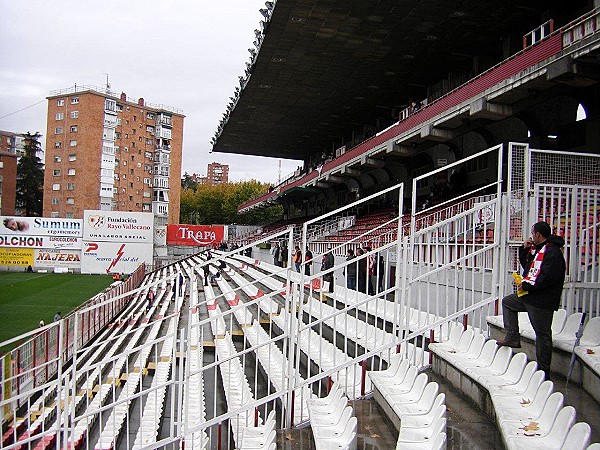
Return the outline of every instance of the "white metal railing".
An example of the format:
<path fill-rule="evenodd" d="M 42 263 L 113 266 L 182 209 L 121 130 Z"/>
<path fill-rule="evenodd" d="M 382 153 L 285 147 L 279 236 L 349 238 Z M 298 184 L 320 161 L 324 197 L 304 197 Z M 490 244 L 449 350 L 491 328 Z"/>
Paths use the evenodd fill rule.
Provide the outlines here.
<path fill-rule="evenodd" d="M 260 425 L 270 410 L 278 410 L 278 427 L 298 426 L 306 422 L 306 400 L 312 395 L 324 393 L 331 381 L 337 381 L 351 398 L 360 398 L 371 389 L 365 370 L 385 367 L 392 353 L 399 352 L 420 366 L 429 364 L 428 340 L 446 338 L 452 327 L 468 325 L 486 332 L 485 316 L 497 313 L 497 300 L 513 288 L 506 280 L 513 269 L 515 243 L 507 231 L 514 216 L 510 193 L 499 194 L 506 185 L 501 175 L 503 148 L 499 145 L 481 153 L 497 162 L 496 194 L 480 196 L 480 188 L 431 210 L 411 212 L 408 226 L 399 216 L 391 219 L 396 228 L 396 239 L 348 260 L 339 257 L 332 267 L 320 269 L 321 254 L 302 262 L 298 273 L 292 269 L 292 253 L 283 267 L 239 255 L 247 248 L 277 239 L 295 247 L 291 228 L 252 242 L 234 252 L 205 251 L 202 255 L 193 255 L 148 274 L 138 291 L 126 293 L 131 299 L 123 313 L 91 344 L 81 346 L 80 323 L 88 312 L 101 311 L 103 305 L 91 306 L 77 315 L 74 325 L 76 346 L 69 366 L 57 360 L 57 377 L 15 395 L 6 391 L 4 380 L 1 410 L 17 417 L 16 400 L 28 410 L 23 422 L 13 422 L 14 437 L 22 441 L 3 440 L 2 448 L 16 448 L 44 437 L 62 449 L 66 443 L 86 449 L 111 447 L 119 439 L 130 449 L 138 442 L 152 449 L 172 444 L 187 448 L 231 448 L 240 438 L 244 426 Z M 529 209 L 536 211 L 535 220 L 546 219 L 563 225 L 569 248 L 567 255 L 573 291 L 569 296 L 572 307 L 598 314 L 598 251 L 600 186 L 538 183 L 532 184 L 533 194 L 522 217 L 529 227 Z M 548 157 L 571 158 L 570 165 L 593 164 L 583 155 L 548 154 L 512 146 L 508 155 L 513 164 L 517 159 L 511 152 L 524 152 L 524 160 L 530 169 Z M 347 206 L 352 208 L 383 195 L 396 197 L 401 212 L 404 187 L 402 183 Z M 343 208 L 303 224 L 301 248 L 307 248 L 310 228 L 344 212 Z M 369 241 L 368 231 L 350 242 L 332 242 L 333 252 Z M 205 274 L 214 276 L 220 272 L 214 286 L 204 286 Z M 152 304 L 146 295 L 150 288 L 157 289 L 158 297 Z M 153 426 L 163 424 L 159 435 L 140 427 Z M 512 165 L 513 178 L 524 171 L 522 165 Z M 56 345 L 61 349 L 66 343 L 59 339 Z"/>

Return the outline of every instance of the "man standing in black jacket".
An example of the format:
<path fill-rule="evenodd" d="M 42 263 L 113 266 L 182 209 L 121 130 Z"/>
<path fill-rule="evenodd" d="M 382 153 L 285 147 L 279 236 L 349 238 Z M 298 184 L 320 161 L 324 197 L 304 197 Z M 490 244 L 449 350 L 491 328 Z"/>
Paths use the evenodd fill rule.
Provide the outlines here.
<path fill-rule="evenodd" d="M 527 312 L 531 323 L 536 335 L 536 357 L 539 368 L 549 376 L 552 353 L 552 332 L 551 328 L 554 311 L 558 310 L 562 293 L 566 269 L 565 260 L 562 251 L 565 242 L 562 237 L 551 234 L 550 226 L 545 222 L 538 222 L 532 226 L 532 236 L 519 250 L 519 260 L 523 270 L 523 278 L 521 283 L 517 285 L 518 293 L 511 294 L 503 298 L 503 318 L 506 335 L 505 339 L 496 343 L 500 346 L 520 347 L 518 312 Z"/>

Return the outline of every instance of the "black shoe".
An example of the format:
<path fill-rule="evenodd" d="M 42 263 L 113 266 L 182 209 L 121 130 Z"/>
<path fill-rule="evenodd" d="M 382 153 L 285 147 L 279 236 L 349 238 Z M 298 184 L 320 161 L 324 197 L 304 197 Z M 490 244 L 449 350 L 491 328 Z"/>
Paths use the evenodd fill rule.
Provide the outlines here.
<path fill-rule="evenodd" d="M 514 348 L 521 348 L 521 344 L 519 340 L 501 340 L 496 342 L 497 346 L 501 347 L 504 346 Z"/>

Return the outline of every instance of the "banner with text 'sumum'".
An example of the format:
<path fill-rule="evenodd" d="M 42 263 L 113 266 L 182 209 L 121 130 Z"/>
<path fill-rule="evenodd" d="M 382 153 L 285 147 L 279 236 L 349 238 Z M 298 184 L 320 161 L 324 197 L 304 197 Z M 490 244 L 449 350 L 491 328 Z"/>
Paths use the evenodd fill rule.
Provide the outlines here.
<path fill-rule="evenodd" d="M 194 225 L 178 224 L 176 225 L 167 225 L 167 245 L 198 246 L 208 246 L 228 240 L 227 226 L 223 225 Z"/>

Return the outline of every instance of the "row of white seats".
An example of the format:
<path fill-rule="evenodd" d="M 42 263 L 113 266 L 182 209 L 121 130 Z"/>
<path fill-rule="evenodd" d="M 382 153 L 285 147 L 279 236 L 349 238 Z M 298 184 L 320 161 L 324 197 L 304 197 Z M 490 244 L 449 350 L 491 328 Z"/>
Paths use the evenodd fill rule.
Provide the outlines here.
<path fill-rule="evenodd" d="M 249 265 L 254 266 L 258 266 L 270 275 L 272 275 L 287 279 L 288 275 L 288 268 L 279 267 L 273 264 L 237 254 L 231 256 L 232 257 Z M 304 283 L 305 287 L 312 287 L 313 292 L 327 292 L 329 289 L 329 282 L 325 281 L 321 282 L 321 278 L 315 278 L 311 280 L 313 281 L 309 283 L 305 275 Z M 289 269 L 289 277 L 292 282 L 299 283 L 302 281 L 302 274 L 290 268 Z"/>
<path fill-rule="evenodd" d="M 351 340 L 361 345 L 368 351 L 374 350 L 384 346 L 392 348 L 397 340 L 393 334 L 375 326 L 354 317 L 347 313 L 341 313 L 337 309 L 322 302 L 310 298 L 307 303 L 303 306 L 304 310 L 308 312 L 317 319 L 321 319 L 325 318 L 324 322 L 334 330 L 342 334 Z M 428 352 L 422 350 L 416 354 L 417 358 L 413 363 L 420 367 L 428 364 L 429 358 Z M 380 358 L 388 363 L 391 353 L 385 351 L 380 353 Z"/>
<path fill-rule="evenodd" d="M 297 343 L 304 354 L 323 371 L 327 371 L 341 365 L 352 361 L 352 359 L 344 352 L 322 337 L 311 328 L 308 328 L 301 331 L 297 338 Z M 353 399 L 361 396 L 362 370 L 360 364 L 352 364 L 336 373 L 331 374 L 331 378 L 338 381 L 348 396 Z M 274 323 L 283 330 L 287 328 L 292 319 L 291 314 L 282 309 L 279 315 L 272 317 Z M 365 391 L 370 391 L 370 381 L 365 379 Z"/>
<path fill-rule="evenodd" d="M 415 365 L 410 364 L 409 360 L 398 354 L 393 359 L 389 367 L 382 371 L 371 371 L 367 373 L 373 384 L 400 420 L 400 431 L 396 449 L 411 449 L 434 450 L 445 449 L 446 443 L 446 418 L 445 393 L 439 393 L 439 385 L 435 382 L 429 382 L 426 373 L 420 373 Z"/>
<path fill-rule="evenodd" d="M 583 314 L 579 312 L 568 315 L 565 309 L 560 309 L 554 313 L 552 325 L 552 334 L 553 346 L 558 348 L 567 352 L 572 352 Z M 588 347 L 593 347 L 600 346 L 600 317 L 593 317 L 586 322 L 579 346 Z M 529 319 L 528 312 L 521 312 L 518 315 L 521 336 L 535 341 L 535 333 Z M 497 316 L 490 316 L 486 318 L 487 322 L 499 328 L 503 328 L 503 318 L 501 314 Z"/>
<path fill-rule="evenodd" d="M 553 393 L 553 382 L 544 380 L 544 372 L 538 370 L 535 362 L 527 362 L 526 354 L 521 352 L 514 355 L 510 347 L 498 347 L 495 340 L 486 341 L 483 335 L 467 328 L 460 337 L 441 343 L 433 343 L 428 346 L 430 350 L 482 386 L 489 392 L 493 404 L 497 422 L 507 449 L 584 450 L 589 444 L 591 430 L 588 424 L 583 422 L 573 425 L 575 421 L 575 409 L 570 406 L 563 406 L 564 397 L 560 392 Z"/>
<path fill-rule="evenodd" d="M 366 314 L 380 318 L 390 323 L 394 323 L 400 327 L 407 327 L 412 331 L 418 330 L 427 325 L 437 322 L 441 318 L 435 314 L 422 311 L 413 307 L 408 308 L 408 313 L 403 305 L 398 305 L 390 301 L 383 297 L 372 296 L 337 284 L 333 293 L 326 292 L 324 295 L 331 298 L 334 302 L 338 302 L 345 306 L 356 306 L 357 309 Z M 440 340 L 447 339 L 452 328 L 459 325 L 454 322 L 447 322 L 442 326 L 434 328 L 434 338 Z"/>
<path fill-rule="evenodd" d="M 189 307 L 192 313 L 189 317 L 191 321 L 190 326 L 190 334 L 188 343 L 189 357 L 186 362 L 189 366 L 189 376 L 185 381 L 185 387 L 183 395 L 183 404 L 188 406 L 184 407 L 182 422 L 188 429 L 198 429 L 206 420 L 204 386 L 203 373 L 201 372 L 203 357 L 203 347 L 200 336 L 198 310 L 198 287 L 196 277 L 190 276 L 190 281 L 192 285 L 190 292 Z M 209 439 L 207 433 L 203 430 L 185 434 L 186 438 L 181 441 L 180 448 L 199 450 L 209 448 Z"/>
<path fill-rule="evenodd" d="M 115 401 L 116 405 L 112 410 L 109 415 L 105 425 L 101 432 L 99 440 L 95 447 L 95 450 L 109 450 L 113 449 L 121 432 L 125 420 L 129 413 L 129 407 L 131 403 L 133 395 L 139 390 L 142 374 L 146 367 L 148 359 L 153 347 L 146 345 L 138 355 L 132 368 L 127 375 L 127 379 L 118 397 Z M 117 361 L 116 366 L 120 374 L 122 370 L 133 346 L 142 344 L 140 340 L 144 331 L 144 327 L 139 327 L 134 334 L 127 347 L 128 348 Z M 145 339 L 147 341 L 153 341 L 157 337 L 162 324 L 162 320 L 157 320 L 152 325 Z M 161 308 L 159 313 L 160 317 L 164 317 L 169 305 L 168 301 L 161 302 Z M 162 414 L 162 409 L 165 393 L 164 391 L 161 399 L 160 397 L 160 408 L 159 413 Z M 146 319 L 150 318 L 156 305 L 153 305 L 147 315 Z M 158 431 L 159 419 L 155 424 L 157 433 Z"/>
<path fill-rule="evenodd" d="M 250 298 L 254 300 L 258 298 L 260 299 L 258 303 L 260 309 L 266 314 L 273 314 L 278 312 L 279 307 L 276 301 L 270 296 L 265 296 L 265 293 L 253 284 L 249 284 L 248 281 L 234 270 L 228 267 L 226 271 L 228 275 L 246 294 Z M 235 260 L 232 260 L 232 265 L 235 265 Z M 240 268 L 241 264 L 239 264 Z"/>
<path fill-rule="evenodd" d="M 235 348 L 230 334 L 227 332 L 224 337 L 215 339 L 215 347 L 217 359 L 222 362 L 219 365 L 223 387 L 229 411 L 237 410 L 254 401 L 254 395 L 251 388 L 241 363 L 239 357 L 235 356 L 238 352 Z M 242 443 L 238 441 L 243 434 L 243 429 L 254 426 L 255 416 L 254 411 L 248 410 L 230 419 L 234 440 L 238 446 Z M 258 416 L 258 424 L 262 425 L 262 419 Z"/>
<path fill-rule="evenodd" d="M 317 450 L 331 450 L 335 449 L 344 450 L 355 450 L 357 443 L 357 419 L 353 414 L 353 407 L 348 405 L 348 398 L 344 395 L 342 387 L 337 383 L 333 383 L 328 396 L 323 398 L 313 398 L 308 403 L 310 423 Z"/>
<path fill-rule="evenodd" d="M 352 360 L 347 354 L 309 328 L 302 331 L 299 336 L 297 341 L 303 353 L 322 370 L 325 371 Z M 332 374 L 332 378 L 339 381 L 350 398 L 358 398 L 361 394 L 362 368 L 357 364 L 353 364 L 339 372 Z M 244 274 L 265 286 L 269 295 L 286 292 L 286 285 L 258 271 L 249 266 L 245 266 L 242 270 Z M 272 320 L 281 330 L 287 330 L 292 319 L 291 314 L 281 308 L 279 314 L 270 315 Z M 370 390 L 370 381 L 366 379 L 366 391 Z M 298 295 L 297 289 L 294 295 Z"/>

